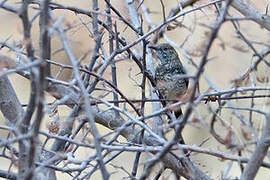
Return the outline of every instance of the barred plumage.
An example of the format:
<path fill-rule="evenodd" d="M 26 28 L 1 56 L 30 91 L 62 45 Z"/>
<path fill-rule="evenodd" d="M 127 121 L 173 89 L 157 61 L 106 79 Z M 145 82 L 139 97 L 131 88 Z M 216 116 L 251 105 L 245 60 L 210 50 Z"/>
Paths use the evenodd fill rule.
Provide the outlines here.
<path fill-rule="evenodd" d="M 188 87 L 188 82 L 189 84 L 188 78 L 182 76 L 187 74 L 185 69 L 182 64 L 175 49 L 170 45 L 166 43 L 165 43 L 154 46 L 150 46 L 155 52 L 155 54 L 159 62 L 156 68 L 155 73 L 155 78 L 158 90 L 165 99 L 173 99 L 177 100 L 178 99 L 183 95 L 184 95 Z"/>

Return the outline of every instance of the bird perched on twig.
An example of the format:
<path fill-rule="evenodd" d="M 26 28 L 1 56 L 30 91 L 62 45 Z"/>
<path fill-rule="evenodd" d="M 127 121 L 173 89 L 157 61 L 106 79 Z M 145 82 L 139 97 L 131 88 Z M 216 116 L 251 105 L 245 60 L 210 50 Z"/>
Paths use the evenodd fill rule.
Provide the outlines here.
<path fill-rule="evenodd" d="M 158 61 L 158 64 L 155 70 L 155 75 L 156 85 L 157 89 L 162 96 L 166 99 L 171 100 L 179 100 L 186 92 L 188 87 L 189 81 L 187 77 L 184 77 L 187 73 L 180 60 L 176 51 L 172 46 L 167 43 L 163 43 L 158 45 L 152 46 L 150 44 L 149 48 L 153 49 L 156 57 Z M 181 108 L 177 108 L 179 109 L 173 109 L 174 112 L 176 117 L 178 117 L 183 114 L 182 113 Z M 172 101 L 169 101 L 169 105 L 173 103 Z"/>

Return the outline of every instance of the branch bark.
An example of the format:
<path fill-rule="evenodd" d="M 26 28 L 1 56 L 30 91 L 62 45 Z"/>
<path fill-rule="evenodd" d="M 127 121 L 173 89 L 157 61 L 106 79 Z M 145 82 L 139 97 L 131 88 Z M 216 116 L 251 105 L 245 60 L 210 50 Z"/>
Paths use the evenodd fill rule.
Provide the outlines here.
<path fill-rule="evenodd" d="M 12 86 L 7 76 L 3 76 L 1 77 L 0 78 L 0 109 L 7 121 L 7 124 L 12 127 L 12 126 L 16 125 L 17 122 L 20 122 L 22 116 L 24 112 L 20 102 L 17 96 L 15 91 Z"/>
<path fill-rule="evenodd" d="M 241 176 L 241 180 L 253 180 L 255 177 L 263 161 L 263 160 L 267 153 L 270 145 L 270 114 L 267 114 L 266 117 L 266 123 L 263 129 L 263 131 L 260 139 L 255 150 L 254 151 L 246 166 L 242 175 Z"/>
<path fill-rule="evenodd" d="M 251 4 L 246 2 L 243 0 L 235 0 L 232 2 L 232 6 L 236 9 L 242 14 L 246 17 L 251 18 L 251 20 L 252 20 L 263 27 L 269 31 L 270 31 L 270 16 L 265 14 L 260 13 L 258 9 L 256 9 L 254 5 Z"/>

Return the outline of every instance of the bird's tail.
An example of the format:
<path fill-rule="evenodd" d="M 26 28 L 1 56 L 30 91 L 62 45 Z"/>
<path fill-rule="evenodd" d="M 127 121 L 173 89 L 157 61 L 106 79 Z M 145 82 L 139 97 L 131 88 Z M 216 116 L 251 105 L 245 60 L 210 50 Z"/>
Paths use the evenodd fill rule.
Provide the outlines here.
<path fill-rule="evenodd" d="M 183 115 L 182 109 L 181 108 L 177 108 L 179 109 L 173 110 L 176 118 L 178 119 L 179 118 Z"/>
<path fill-rule="evenodd" d="M 176 109 L 173 109 L 174 114 L 176 118 L 176 119 L 180 118 L 183 114 L 182 110 L 180 107 Z M 182 135 L 182 133 L 181 131 L 180 136 L 178 143 L 180 144 L 184 144 L 185 145 L 186 144 Z M 186 153 L 187 157 L 189 155 L 187 150 L 184 149 L 183 151 L 185 155 Z"/>

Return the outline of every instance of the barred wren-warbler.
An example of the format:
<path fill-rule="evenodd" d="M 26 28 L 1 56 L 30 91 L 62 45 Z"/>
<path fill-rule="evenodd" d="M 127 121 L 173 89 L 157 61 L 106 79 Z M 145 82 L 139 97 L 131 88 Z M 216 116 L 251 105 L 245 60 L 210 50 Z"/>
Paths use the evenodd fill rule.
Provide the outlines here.
<path fill-rule="evenodd" d="M 187 74 L 187 73 L 180 60 L 176 51 L 172 46 L 167 43 L 163 43 L 158 45 L 152 46 L 150 44 L 149 48 L 153 49 L 155 54 L 158 61 L 158 64 L 155 70 L 155 75 L 156 85 L 157 89 L 165 99 L 171 100 L 178 100 L 186 93 L 188 86 L 189 82 L 188 78 L 182 76 Z M 176 116 L 177 117 L 182 114 L 181 109 L 181 108 L 173 110 Z M 170 100 L 168 104 L 173 104 Z"/>

